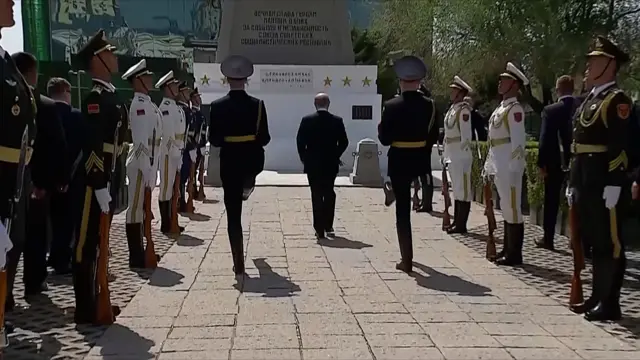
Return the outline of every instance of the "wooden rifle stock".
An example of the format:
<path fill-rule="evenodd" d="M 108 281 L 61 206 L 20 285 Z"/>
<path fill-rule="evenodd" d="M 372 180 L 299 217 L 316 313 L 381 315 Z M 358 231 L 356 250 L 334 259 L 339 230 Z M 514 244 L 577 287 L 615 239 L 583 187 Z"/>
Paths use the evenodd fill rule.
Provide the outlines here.
<path fill-rule="evenodd" d="M 170 227 L 169 232 L 172 234 L 179 234 L 180 231 L 178 223 L 178 210 L 180 193 L 179 189 L 180 183 L 180 176 L 179 172 L 176 172 L 175 180 L 174 183 L 172 200 L 171 205 L 171 210 Z"/>
<path fill-rule="evenodd" d="M 581 277 L 581 271 L 585 269 L 585 260 L 582 245 L 579 237 L 578 224 L 578 218 L 577 218 L 575 206 L 571 206 L 569 212 L 570 234 L 570 240 L 573 256 L 574 268 L 571 282 L 570 299 L 570 305 L 574 305 L 582 303 L 584 301 Z"/>
<path fill-rule="evenodd" d="M 200 185 L 196 199 L 200 201 L 204 201 L 206 198 L 206 196 L 204 192 L 204 162 L 205 158 L 204 154 L 202 154 L 200 159 L 199 168 L 198 181 Z"/>
<path fill-rule="evenodd" d="M 486 250 L 486 259 L 490 261 L 495 261 L 497 256 L 496 249 L 496 245 L 495 241 L 494 232 L 497 227 L 494 210 L 492 189 L 491 188 L 491 182 L 487 180 L 483 188 L 483 192 L 485 203 L 485 215 L 488 221 L 488 236 Z"/>
<path fill-rule="evenodd" d="M 151 222 L 153 219 L 153 214 L 151 210 L 151 199 L 152 197 L 150 188 L 145 188 L 144 201 L 144 235 L 147 241 L 147 245 L 145 251 L 145 267 L 148 268 L 153 269 L 157 268 L 157 259 L 154 244 L 152 237 L 151 230 Z"/>
<path fill-rule="evenodd" d="M 187 189 L 188 199 L 186 205 L 186 212 L 189 213 L 193 213 L 195 209 L 194 206 L 194 199 L 196 191 L 195 184 L 195 164 L 193 161 L 190 166 L 190 174 L 189 176 Z"/>
<path fill-rule="evenodd" d="M 442 175 L 442 194 L 444 198 L 444 208 L 443 217 L 442 230 L 445 231 L 451 226 L 451 216 L 449 213 L 449 208 L 451 205 L 451 200 L 449 192 L 448 176 L 447 173 L 446 165 L 443 164 Z"/>
<path fill-rule="evenodd" d="M 99 250 L 97 262 L 97 271 L 96 275 L 98 291 L 96 315 L 96 323 L 100 325 L 112 325 L 115 321 L 115 316 L 113 312 L 113 308 L 110 301 L 110 295 L 108 285 L 108 268 L 109 242 L 110 214 L 100 213 L 99 236 Z"/>

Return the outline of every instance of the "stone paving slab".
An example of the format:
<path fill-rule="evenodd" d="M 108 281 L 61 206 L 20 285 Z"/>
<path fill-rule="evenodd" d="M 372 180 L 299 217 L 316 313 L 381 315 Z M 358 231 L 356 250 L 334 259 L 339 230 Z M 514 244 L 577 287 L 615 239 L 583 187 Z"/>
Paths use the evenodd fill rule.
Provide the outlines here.
<path fill-rule="evenodd" d="M 208 221 L 190 221 L 187 227 L 188 243 L 177 242 L 164 257 L 152 278 L 126 307 L 115 325 L 110 327 L 85 359 L 347 359 L 610 359 L 640 358 L 640 349 L 571 313 L 566 307 L 509 273 L 484 260 L 482 255 L 440 231 L 441 221 L 437 216 L 413 213 L 415 274 L 409 275 L 394 270 L 398 255 L 393 208 L 384 208 L 380 189 L 343 188 L 337 189 L 336 239 L 315 241 L 311 224 L 311 207 L 308 188 L 284 188 L 260 187 L 244 205 L 243 216 L 248 276 L 240 280 L 232 276 L 226 221 L 222 204 L 208 204 L 197 210 L 208 216 Z M 479 207 L 474 205 L 469 227 L 478 227 L 486 222 Z M 207 189 L 209 199 L 221 197 L 221 190 Z"/>

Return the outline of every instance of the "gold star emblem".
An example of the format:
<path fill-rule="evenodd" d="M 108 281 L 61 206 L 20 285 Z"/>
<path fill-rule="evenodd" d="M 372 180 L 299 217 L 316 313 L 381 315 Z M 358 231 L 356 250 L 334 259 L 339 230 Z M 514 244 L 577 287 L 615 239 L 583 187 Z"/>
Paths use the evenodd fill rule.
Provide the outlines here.
<path fill-rule="evenodd" d="M 210 78 L 205 74 L 200 80 L 202 85 L 209 85 L 209 82 Z"/>
<path fill-rule="evenodd" d="M 220 83 L 223 85 L 227 85 L 227 81 L 226 76 L 225 78 L 224 76 L 220 78 Z"/>
<path fill-rule="evenodd" d="M 367 77 L 365 77 L 362 81 L 363 87 L 366 86 L 366 87 L 370 87 L 371 83 L 372 80 Z"/>
<path fill-rule="evenodd" d="M 351 80 L 347 75 L 343 80 L 342 78 L 343 86 L 347 87 L 345 86 L 351 86 Z"/>
<path fill-rule="evenodd" d="M 332 80 L 327 76 L 324 80 L 324 86 L 326 87 L 331 86 Z"/>

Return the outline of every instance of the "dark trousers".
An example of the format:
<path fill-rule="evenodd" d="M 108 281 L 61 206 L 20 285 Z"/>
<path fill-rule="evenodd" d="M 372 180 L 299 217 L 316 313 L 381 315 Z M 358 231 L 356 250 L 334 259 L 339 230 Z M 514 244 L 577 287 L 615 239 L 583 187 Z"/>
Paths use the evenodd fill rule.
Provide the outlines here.
<path fill-rule="evenodd" d="M 243 240 L 242 217 L 243 189 L 243 185 L 246 181 L 244 176 L 237 174 L 228 174 L 222 173 L 221 177 L 224 196 L 224 202 L 227 215 L 227 228 L 232 254 L 234 265 L 236 272 L 244 271 L 244 257 Z"/>
<path fill-rule="evenodd" d="M 185 194 L 186 186 L 189 180 L 192 161 L 188 151 L 184 149 L 182 160 L 182 165 L 180 171 L 180 197 L 181 197 L 179 202 L 181 211 L 183 211 L 186 206 L 186 199 Z"/>
<path fill-rule="evenodd" d="M 543 225 L 544 233 L 544 244 L 553 245 L 554 241 L 556 223 L 560 202 L 561 190 L 564 179 L 564 173 L 559 169 L 548 170 L 547 176 L 544 181 L 544 202 L 543 211 L 544 221 Z"/>
<path fill-rule="evenodd" d="M 390 178 L 392 186 L 396 199 L 395 203 L 396 217 L 396 223 L 397 233 L 402 261 L 406 264 L 411 265 L 413 256 L 411 221 L 410 219 L 411 213 L 411 187 L 414 177 L 408 176 L 391 176 Z"/>
<path fill-rule="evenodd" d="M 337 174 L 307 174 L 307 176 L 311 192 L 312 207 L 313 213 L 313 227 L 317 233 L 322 234 L 326 231 L 333 229 L 333 225 L 335 213 L 335 209 L 336 195 L 334 189 L 334 185 Z"/>
<path fill-rule="evenodd" d="M 199 152 L 198 150 L 197 155 L 195 167 L 195 173 L 196 185 L 197 183 L 198 178 L 199 179 L 201 175 L 204 176 L 204 174 L 200 174 L 200 165 L 204 160 L 204 155 Z M 205 184 L 200 184 L 201 187 L 205 186 L 203 185 Z M 195 188 L 196 192 L 198 191 L 197 187 L 196 189 Z M 203 167 L 203 171 L 204 173 L 204 169 Z"/>
<path fill-rule="evenodd" d="M 27 217 L 26 242 L 23 250 L 24 256 L 24 272 L 23 279 L 26 293 L 38 289 L 46 279 L 47 275 L 47 270 L 46 255 L 48 250 L 47 231 L 47 223 L 50 199 L 46 197 L 42 199 L 29 198 Z"/>
<path fill-rule="evenodd" d="M 49 258 L 49 264 L 56 270 L 61 271 L 67 269 L 71 263 L 73 238 L 76 230 L 79 214 L 82 210 L 77 208 L 78 200 L 79 195 L 77 189 L 70 187 L 66 193 L 58 193 L 52 194 L 50 201 L 50 215 L 52 230 L 52 239 Z"/>
<path fill-rule="evenodd" d="M 76 322 L 83 323 L 90 323 L 94 321 L 96 316 L 97 282 L 96 284 L 97 261 L 100 238 L 99 231 L 101 210 L 92 189 L 86 187 L 85 200 L 89 205 L 83 208 L 80 230 L 74 244 L 72 269 L 73 273 L 73 283 L 76 303 L 75 316 Z"/>

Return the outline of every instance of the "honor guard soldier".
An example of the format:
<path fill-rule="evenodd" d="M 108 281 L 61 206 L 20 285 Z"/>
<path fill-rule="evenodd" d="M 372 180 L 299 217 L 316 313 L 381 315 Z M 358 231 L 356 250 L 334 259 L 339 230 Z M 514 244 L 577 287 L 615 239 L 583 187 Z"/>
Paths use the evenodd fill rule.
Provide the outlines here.
<path fill-rule="evenodd" d="M 110 216 L 111 193 L 117 193 L 118 189 L 110 189 L 117 156 L 123 143 L 128 125 L 127 109 L 117 96 L 115 86 L 110 82 L 112 74 L 118 71 L 117 56 L 112 52 L 116 48 L 107 41 L 104 31 L 100 29 L 78 53 L 78 58 L 93 77 L 93 88 L 83 102 L 82 111 L 85 121 L 86 135 L 86 143 L 84 151 L 84 167 L 86 171 L 84 204 L 79 234 L 74 248 L 73 277 L 76 305 L 74 318 L 76 323 L 97 323 L 97 303 L 98 291 L 105 291 L 96 284 L 98 256 L 108 256 L 99 253 L 101 230 L 101 217 Z M 120 311 L 118 307 L 112 306 L 113 315 L 117 316 Z"/>
<path fill-rule="evenodd" d="M 157 160 L 159 156 L 162 117 L 159 109 L 153 102 L 149 95 L 149 90 L 153 85 L 153 73 L 146 68 L 146 60 L 143 59 L 125 72 L 122 78 L 131 82 L 132 87 L 135 92 L 129 111 L 131 133 L 133 144 L 127 158 L 127 175 L 130 180 L 128 202 L 128 207 L 126 215 L 126 232 L 129 250 L 129 266 L 133 268 L 144 268 L 143 224 L 144 216 L 143 208 L 145 188 L 151 189 L 155 188 L 157 172 Z"/>
<path fill-rule="evenodd" d="M 242 201 L 248 199 L 255 185 L 255 178 L 264 168 L 264 148 L 270 141 L 266 109 L 263 101 L 246 94 L 245 87 L 248 78 L 254 73 L 253 63 L 245 57 L 233 55 L 223 60 L 221 67 L 221 73 L 225 76 L 230 89 L 227 95 L 211 103 L 211 107 L 209 141 L 211 145 L 220 148 L 220 173 L 224 194 L 224 202 L 227 213 L 228 227 L 228 232 L 234 264 L 234 271 L 236 275 L 244 274 L 243 230 L 241 221 Z"/>
<path fill-rule="evenodd" d="M 170 226 L 172 217 L 171 204 L 173 196 L 178 196 L 173 191 L 177 172 L 180 168 L 182 160 L 182 151 L 184 147 L 185 133 L 186 127 L 182 111 L 176 103 L 176 99 L 178 95 L 178 88 L 179 80 L 175 79 L 173 75 L 173 71 L 170 71 L 157 81 L 155 87 L 162 90 L 164 97 L 159 107 L 162 117 L 162 136 L 159 161 L 160 177 L 160 182 L 159 205 L 161 217 L 161 231 L 167 235 L 170 231 Z M 184 229 L 183 227 L 179 227 L 181 233 Z"/>
<path fill-rule="evenodd" d="M 444 141 L 444 156 L 445 162 L 449 162 L 449 169 L 453 189 L 454 203 L 454 220 L 452 225 L 447 231 L 451 233 L 467 233 L 467 225 L 471 204 L 471 167 L 473 161 L 471 147 L 472 136 L 471 115 L 472 108 L 463 100 L 473 89 L 458 76 L 455 76 L 453 81 L 449 86 L 451 90 L 450 97 L 452 104 L 445 116 L 444 125 L 445 132 Z"/>
<path fill-rule="evenodd" d="M 192 111 L 193 111 L 195 121 L 199 126 L 200 131 L 197 135 L 197 155 L 195 168 L 197 172 L 195 178 L 200 180 L 200 186 L 195 190 L 197 195 L 197 200 L 202 201 L 205 199 L 204 188 L 204 173 L 203 175 L 204 169 L 203 163 L 206 149 L 208 128 L 208 123 L 201 109 L 202 98 L 197 87 L 191 94 Z"/>
<path fill-rule="evenodd" d="M 517 97 L 523 86 L 529 85 L 529 80 L 516 66 L 509 62 L 504 73 L 500 74 L 498 91 L 502 98 L 500 105 L 493 112 L 489 120 L 489 152 L 484 167 L 484 176 L 488 178 L 492 176 L 500 198 L 500 205 L 503 213 L 504 223 L 504 237 L 503 248 L 497 255 L 496 264 L 510 266 L 522 264 L 522 250 L 524 234 L 524 221 L 521 209 L 521 199 L 522 183 L 525 166 L 525 148 L 526 136 L 524 124 L 524 110 Z"/>
<path fill-rule="evenodd" d="M 189 103 L 190 99 L 191 90 L 184 81 L 179 84 L 177 105 L 181 108 L 184 115 L 186 128 L 183 130 L 186 132 L 185 145 L 182 156 L 182 163 L 180 171 L 180 212 L 186 212 L 186 195 L 185 190 L 190 177 L 191 166 L 194 165 L 197 157 L 196 134 L 199 130 L 194 122 L 195 117 Z"/>
<path fill-rule="evenodd" d="M 598 36 L 591 52 L 587 53 L 588 81 L 593 87 L 578 111 L 574 120 L 573 141 L 571 148 L 573 156 L 567 198 L 571 205 L 576 207 L 580 233 L 592 248 L 593 286 L 591 297 L 582 304 L 572 307 L 573 312 L 585 313 L 585 319 L 594 321 L 617 320 L 621 319 L 620 294 L 626 266 L 625 248 L 621 234 L 622 216 L 627 209 L 631 182 L 627 177 L 629 149 L 628 122 L 631 115 L 632 101 L 618 86 L 616 82 L 617 73 L 621 66 L 630 60 L 628 55 L 607 38 Z"/>
<path fill-rule="evenodd" d="M 0 247 L 0 297 L 0 349 L 8 345 L 7 334 L 12 331 L 12 326 L 4 321 L 5 310 L 12 311 L 11 290 L 7 291 L 8 279 L 15 278 L 20 255 L 20 247 L 25 241 L 27 192 L 24 186 L 31 181 L 25 175 L 25 168 L 30 162 L 33 144 L 36 134 L 35 116 L 36 112 L 35 98 L 29 86 L 17 68 L 10 55 L 0 45 L 0 90 Z M 15 26 L 12 8 L 13 2 L 4 0 L 0 0 L 0 29 Z"/>
<path fill-rule="evenodd" d="M 410 219 L 411 207 L 411 185 L 414 179 L 427 173 L 430 168 L 430 148 L 437 140 L 439 130 L 435 123 L 436 114 L 435 103 L 418 91 L 421 81 L 426 75 L 426 66 L 420 59 L 414 56 L 406 56 L 394 62 L 394 70 L 400 81 L 401 94 L 385 103 L 383 109 L 381 122 L 378 126 L 378 138 L 382 145 L 390 147 L 388 151 L 388 174 L 395 197 L 396 203 L 396 220 L 397 234 L 400 247 L 401 260 L 395 268 L 408 273 L 412 271 L 413 248 L 412 243 L 412 232 Z"/>

